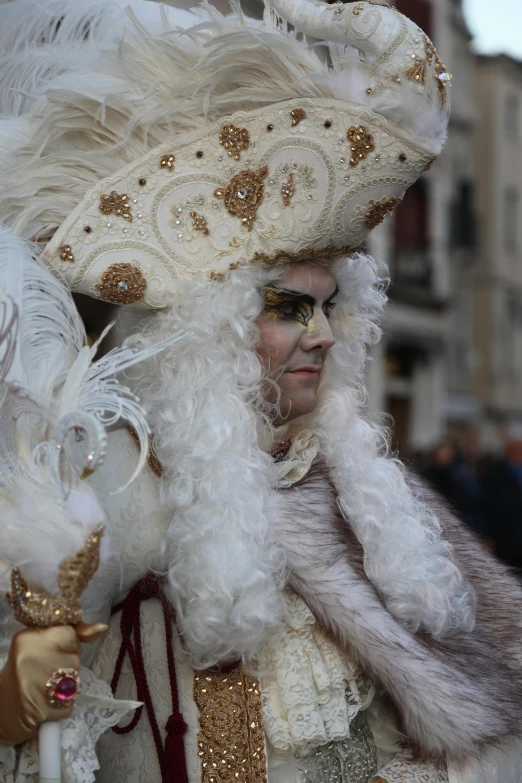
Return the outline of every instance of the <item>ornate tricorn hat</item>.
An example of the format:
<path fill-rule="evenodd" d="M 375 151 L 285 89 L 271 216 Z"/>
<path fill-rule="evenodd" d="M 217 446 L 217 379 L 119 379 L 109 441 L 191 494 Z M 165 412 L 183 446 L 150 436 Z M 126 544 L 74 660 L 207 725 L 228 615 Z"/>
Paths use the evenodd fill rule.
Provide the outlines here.
<path fill-rule="evenodd" d="M 227 271 L 248 264 L 269 264 L 356 250 L 375 226 L 398 205 L 406 189 L 431 165 L 443 147 L 448 117 L 447 85 L 450 78 L 427 36 L 400 12 L 376 0 L 331 6 L 314 0 L 275 0 L 270 11 L 280 36 L 289 36 L 285 23 L 328 43 L 333 68 L 328 87 L 332 97 L 298 98 L 221 118 L 206 131 L 159 146 L 91 189 L 57 231 L 43 254 L 47 264 L 71 289 L 111 302 L 159 309 L 174 302 L 180 281 L 200 275 L 219 280 Z"/>

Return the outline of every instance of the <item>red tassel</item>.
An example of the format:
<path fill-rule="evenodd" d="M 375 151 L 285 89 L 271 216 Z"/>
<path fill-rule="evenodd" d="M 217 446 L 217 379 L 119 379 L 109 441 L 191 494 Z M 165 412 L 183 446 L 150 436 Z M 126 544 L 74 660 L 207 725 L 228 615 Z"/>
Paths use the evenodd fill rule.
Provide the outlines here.
<path fill-rule="evenodd" d="M 165 744 L 163 762 L 163 783 L 188 783 L 185 753 L 184 736 L 188 727 L 181 714 L 170 715 L 166 727 L 167 734 Z"/>

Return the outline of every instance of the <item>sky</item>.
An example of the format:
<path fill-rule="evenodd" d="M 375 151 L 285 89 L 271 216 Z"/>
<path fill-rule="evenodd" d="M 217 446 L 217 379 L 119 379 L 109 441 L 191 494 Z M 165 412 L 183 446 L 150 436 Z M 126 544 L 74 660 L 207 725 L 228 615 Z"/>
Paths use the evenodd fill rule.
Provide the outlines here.
<path fill-rule="evenodd" d="M 522 60 L 522 0 L 463 0 L 463 7 L 467 22 L 471 32 L 474 36 L 474 47 L 479 53 L 495 54 L 503 52 Z"/>

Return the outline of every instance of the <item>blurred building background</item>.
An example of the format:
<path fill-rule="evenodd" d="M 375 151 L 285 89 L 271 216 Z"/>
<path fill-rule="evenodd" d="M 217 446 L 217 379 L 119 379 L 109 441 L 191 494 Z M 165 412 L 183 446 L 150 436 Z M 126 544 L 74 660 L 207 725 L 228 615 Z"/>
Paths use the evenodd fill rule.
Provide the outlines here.
<path fill-rule="evenodd" d="M 522 65 L 508 56 L 475 56 L 460 0 L 396 0 L 395 5 L 429 33 L 453 78 L 451 119 L 447 145 L 438 163 L 409 190 L 399 210 L 374 233 L 369 250 L 388 265 L 392 281 L 389 291 L 391 303 L 384 325 L 384 340 L 374 354 L 369 373 L 371 407 L 389 412 L 395 421 L 396 445 L 405 457 L 425 451 L 447 437 L 465 452 L 500 451 L 505 432 L 522 423 L 522 230 L 519 225 L 521 212 L 522 164 L 519 111 L 522 100 Z"/>

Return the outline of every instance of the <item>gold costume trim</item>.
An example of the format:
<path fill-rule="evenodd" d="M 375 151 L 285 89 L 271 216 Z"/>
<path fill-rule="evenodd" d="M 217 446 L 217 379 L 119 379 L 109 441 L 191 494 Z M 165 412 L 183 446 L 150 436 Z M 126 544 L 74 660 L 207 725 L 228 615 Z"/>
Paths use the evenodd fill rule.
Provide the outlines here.
<path fill-rule="evenodd" d="M 193 694 L 199 713 L 198 753 L 201 760 L 202 772 L 201 783 L 266 783 L 266 761 L 264 731 L 262 722 L 260 689 L 258 679 L 244 674 L 243 668 L 239 665 L 230 672 L 195 672 Z"/>

